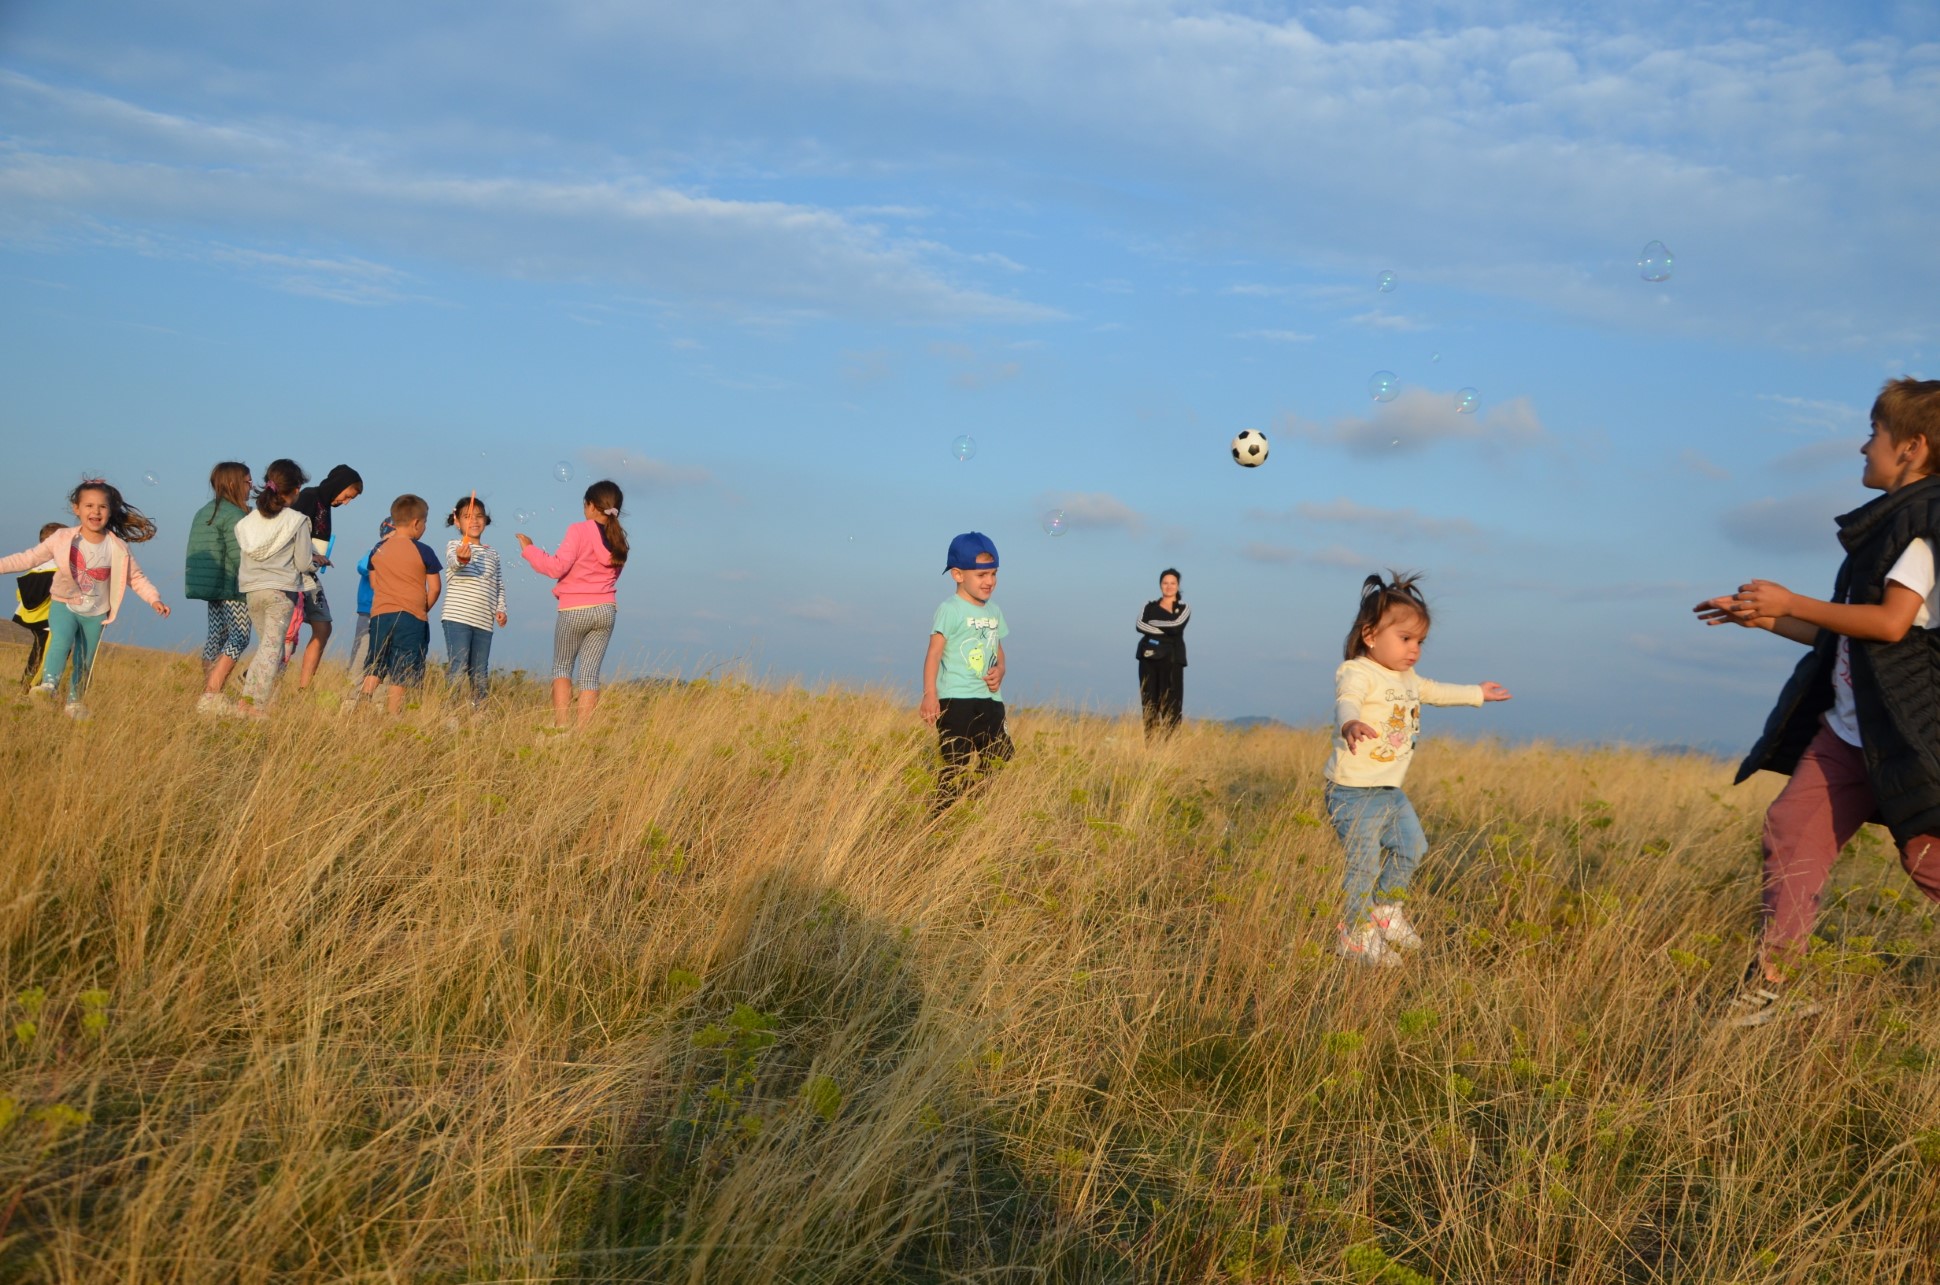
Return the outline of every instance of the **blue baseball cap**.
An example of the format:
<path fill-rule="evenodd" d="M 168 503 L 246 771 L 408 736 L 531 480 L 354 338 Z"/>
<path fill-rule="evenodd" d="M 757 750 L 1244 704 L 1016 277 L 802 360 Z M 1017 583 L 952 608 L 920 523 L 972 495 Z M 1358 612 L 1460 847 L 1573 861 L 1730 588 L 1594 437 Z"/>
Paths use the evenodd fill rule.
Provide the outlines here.
<path fill-rule="evenodd" d="M 956 569 L 971 570 L 994 569 L 998 566 L 998 556 L 994 543 L 985 535 L 979 532 L 972 531 L 956 535 L 950 543 L 945 571 Z M 988 561 L 979 563 L 980 555 L 988 555 Z"/>

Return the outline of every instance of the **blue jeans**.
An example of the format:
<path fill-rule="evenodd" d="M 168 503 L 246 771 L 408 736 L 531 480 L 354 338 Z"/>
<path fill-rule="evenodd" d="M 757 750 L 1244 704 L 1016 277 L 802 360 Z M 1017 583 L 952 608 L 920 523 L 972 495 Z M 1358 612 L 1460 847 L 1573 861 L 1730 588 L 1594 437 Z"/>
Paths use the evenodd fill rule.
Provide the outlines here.
<path fill-rule="evenodd" d="M 474 704 L 486 700 L 489 674 L 489 656 L 493 639 L 493 631 L 446 619 L 442 623 L 448 654 L 447 681 L 455 684 L 461 675 L 468 672 L 471 678 Z"/>
<path fill-rule="evenodd" d="M 1399 787 L 1348 787 L 1328 782 L 1324 792 L 1326 808 L 1346 853 L 1344 884 L 1345 897 L 1344 924 L 1350 931 L 1368 920 L 1373 902 L 1394 902 L 1404 898 L 1410 877 L 1427 852 L 1427 841 L 1417 815 Z"/>
<path fill-rule="evenodd" d="M 376 675 L 388 686 L 415 686 L 422 680 L 430 635 L 427 621 L 403 611 L 372 615 L 366 673 Z"/>

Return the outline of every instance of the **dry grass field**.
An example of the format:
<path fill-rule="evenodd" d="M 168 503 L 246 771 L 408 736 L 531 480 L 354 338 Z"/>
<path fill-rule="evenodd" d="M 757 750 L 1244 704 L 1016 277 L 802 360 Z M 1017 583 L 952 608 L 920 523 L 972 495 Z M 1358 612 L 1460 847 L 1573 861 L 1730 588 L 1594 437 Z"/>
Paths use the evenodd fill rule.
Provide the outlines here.
<path fill-rule="evenodd" d="M 1195 726 L 1153 751 L 1128 721 L 1016 713 L 1018 761 L 941 822 L 927 817 L 934 742 L 910 711 L 878 695 L 709 684 L 615 687 L 588 735 L 539 736 L 542 693 L 507 682 L 499 708 L 453 733 L 441 691 L 400 719 L 338 720 L 331 699 L 286 699 L 267 726 L 193 719 L 195 660 L 110 648 L 83 724 L 2 701 L 6 787 L 0 830 L 0 1278 L 12 1281 L 785 1281 L 1932 1282 L 1940 1257 L 1940 933 L 1874 832 L 1841 867 L 1806 982 L 1827 999 L 1821 1017 L 1744 1033 L 1715 1025 L 1747 956 L 1757 900 L 1757 822 L 1776 782 L 1731 789 L 1727 764 L 1633 752 L 1454 744 L 1428 736 L 1409 787 L 1434 843 L 1416 903 L 1428 949 L 1394 972 L 1346 972 L 1330 955 L 1340 857 L 1320 806 L 1321 734 Z"/>

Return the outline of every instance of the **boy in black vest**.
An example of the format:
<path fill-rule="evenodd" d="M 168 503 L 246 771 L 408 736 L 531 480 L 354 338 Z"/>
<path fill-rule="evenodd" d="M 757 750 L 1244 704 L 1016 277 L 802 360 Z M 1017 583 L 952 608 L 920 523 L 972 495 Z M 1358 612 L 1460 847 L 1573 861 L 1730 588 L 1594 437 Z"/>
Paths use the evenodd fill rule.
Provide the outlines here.
<path fill-rule="evenodd" d="M 1861 482 L 1886 494 L 1836 519 L 1845 555 L 1830 600 L 1813 599 L 1761 579 L 1693 608 L 1705 623 L 1763 628 L 1811 647 L 1783 690 L 1762 735 L 1739 769 L 1739 782 L 1765 768 L 1792 776 L 1767 813 L 1764 829 L 1764 915 L 1760 955 L 1727 1021 L 1733 1026 L 1757 1026 L 1783 1015 L 1806 1016 L 1818 1006 L 1787 999 L 1781 986 L 1806 945 L 1830 870 L 1843 846 L 1871 819 L 1889 826 L 1907 871 L 1926 897 L 1940 902 L 1940 685 L 1940 601 L 1935 594 L 1935 545 L 1940 535 L 1940 381 L 1889 380 L 1874 403 Z"/>

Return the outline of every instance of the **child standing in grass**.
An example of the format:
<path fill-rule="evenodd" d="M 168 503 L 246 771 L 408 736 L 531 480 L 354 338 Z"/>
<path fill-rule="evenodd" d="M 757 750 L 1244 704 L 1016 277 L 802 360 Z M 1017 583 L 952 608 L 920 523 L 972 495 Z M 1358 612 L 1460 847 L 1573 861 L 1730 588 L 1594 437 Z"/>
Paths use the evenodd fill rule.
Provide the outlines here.
<path fill-rule="evenodd" d="M 57 565 L 50 559 L 23 572 L 17 577 L 16 588 L 17 607 L 12 622 L 28 630 L 32 636 L 22 678 L 22 691 L 31 689 L 38 681 L 48 639 L 52 583 Z M 59 522 L 43 524 L 37 539 L 44 542 L 62 527 Z"/>
<path fill-rule="evenodd" d="M 1372 966 L 1400 965 L 1399 951 L 1418 949 L 1423 943 L 1401 909 L 1410 878 L 1428 849 L 1425 833 L 1402 787 L 1419 732 L 1421 704 L 1479 706 L 1511 697 L 1500 684 L 1450 685 L 1419 676 L 1414 670 L 1430 626 L 1430 614 L 1415 577 L 1392 573 L 1391 581 L 1372 574 L 1363 583 L 1360 606 L 1344 646 L 1345 661 L 1336 671 L 1335 741 L 1324 772 L 1326 809 L 1346 852 L 1344 917 L 1338 928 L 1337 951 L 1345 959 Z"/>
<path fill-rule="evenodd" d="M 525 561 L 541 574 L 558 581 L 553 591 L 560 605 L 555 628 L 552 694 L 555 729 L 569 727 L 572 687 L 579 685 L 578 726 L 586 726 L 599 700 L 600 672 L 616 621 L 616 586 L 629 554 L 627 535 L 620 523 L 624 494 L 614 482 L 601 479 L 584 492 L 584 520 L 569 527 L 558 551 L 549 555 L 522 532 L 516 535 Z"/>
<path fill-rule="evenodd" d="M 356 564 L 359 581 L 356 603 L 357 612 L 349 670 L 353 692 L 360 689 L 367 664 L 371 609 L 373 594 L 370 578 L 370 558 L 395 529 L 388 516 L 379 523 L 378 542 Z"/>
<path fill-rule="evenodd" d="M 249 466 L 236 460 L 216 464 L 209 477 L 214 497 L 193 517 L 188 534 L 184 584 L 185 597 L 207 602 L 208 626 L 202 655 L 206 686 L 196 708 L 202 713 L 220 713 L 226 709 L 225 685 L 249 643 L 250 627 L 247 602 L 236 581 L 242 557 L 235 535 L 236 525 L 246 516 L 252 480 Z"/>
<path fill-rule="evenodd" d="M 442 622 L 448 653 L 447 681 L 456 683 L 462 675 L 469 674 L 474 707 L 484 703 L 488 689 L 490 653 L 494 627 L 506 624 L 504 587 L 498 551 L 482 542 L 482 533 L 491 520 L 485 507 L 473 494 L 460 500 L 448 516 L 445 525 L 458 527 L 461 537 L 447 542 Z"/>
<path fill-rule="evenodd" d="M 1836 519 L 1845 555 L 1827 601 L 1797 594 L 1774 582 L 1756 579 L 1693 608 L 1706 625 L 1730 624 L 1763 629 L 1811 647 L 1782 691 L 1762 734 L 1738 770 L 1738 782 L 1765 768 L 1791 777 L 1766 814 L 1764 833 L 1763 941 L 1726 1021 L 1731 1026 L 1759 1026 L 1782 1016 L 1808 1016 L 1818 1005 L 1788 995 L 1784 985 L 1802 958 L 1831 868 L 1842 849 L 1868 820 L 1884 820 L 1898 846 L 1904 868 L 1927 899 L 1940 901 L 1940 725 L 1934 674 L 1940 671 L 1940 594 L 1936 593 L 1935 551 L 1940 525 L 1940 381 L 1903 378 L 1887 382 L 1873 404 L 1860 484 L 1885 494 Z"/>
<path fill-rule="evenodd" d="M 924 665 L 920 717 L 937 729 L 942 763 L 934 807 L 939 813 L 961 797 L 973 756 L 982 768 L 1010 759 L 1014 748 L 1007 732 L 1001 686 L 1008 663 L 1001 641 L 1009 632 L 1002 611 L 992 601 L 999 566 L 996 548 L 986 535 L 973 531 L 955 536 L 949 547 L 945 565 L 956 586 L 956 593 L 935 610 Z"/>
<path fill-rule="evenodd" d="M 52 699 L 62 670 L 72 657 L 66 714 L 78 720 L 89 716 L 82 699 L 95 662 L 104 628 L 115 619 L 126 591 L 131 590 L 164 618 L 170 610 L 138 564 L 127 545 L 148 540 L 156 533 L 154 523 L 126 503 L 118 489 L 101 479 L 90 479 L 77 486 L 68 497 L 78 525 L 56 528 L 32 548 L 0 560 L 0 575 L 24 571 L 51 561 L 56 566 L 50 586 L 49 635 L 39 683 L 29 690 L 31 696 Z"/>
<path fill-rule="evenodd" d="M 295 510 L 310 521 L 313 559 L 318 569 L 329 567 L 334 546 L 333 510 L 359 497 L 364 486 L 360 474 L 346 463 L 333 467 L 319 485 L 302 490 L 293 502 Z M 310 626 L 311 638 L 304 650 L 298 678 L 299 691 L 309 688 L 333 630 L 332 613 L 321 583 L 320 573 L 307 579 L 297 611 L 297 620 Z M 293 629 L 286 644 L 293 649 L 295 641 Z"/>
<path fill-rule="evenodd" d="M 421 683 L 429 644 L 429 611 L 440 595 L 442 566 L 436 554 L 420 540 L 427 527 L 429 503 L 412 493 L 394 499 L 389 517 L 395 530 L 369 556 L 373 593 L 367 671 L 359 691 L 340 708 L 347 714 L 374 694 L 380 682 L 387 684 L 387 710 L 394 715 L 402 712 L 407 688 Z"/>
<path fill-rule="evenodd" d="M 295 461 L 283 457 L 269 464 L 251 511 L 238 521 L 233 531 L 242 556 L 237 575 L 237 587 L 243 594 L 258 645 L 245 675 L 240 711 L 250 717 L 265 717 L 285 660 L 284 638 L 314 565 L 309 520 L 292 508 L 306 475 Z"/>

